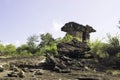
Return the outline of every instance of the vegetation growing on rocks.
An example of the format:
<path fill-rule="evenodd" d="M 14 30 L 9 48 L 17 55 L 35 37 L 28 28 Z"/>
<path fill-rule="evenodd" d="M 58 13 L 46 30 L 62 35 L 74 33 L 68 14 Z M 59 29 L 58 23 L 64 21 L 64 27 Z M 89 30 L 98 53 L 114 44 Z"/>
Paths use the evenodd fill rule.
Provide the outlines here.
<path fill-rule="evenodd" d="M 24 78 L 27 74 L 27 72 L 30 72 L 29 77 L 30 75 L 35 76 L 40 76 L 46 74 L 48 74 L 41 70 L 42 69 L 51 66 L 51 69 L 54 71 L 68 73 L 72 71 L 71 69 L 75 70 L 86 71 L 92 71 L 93 73 L 99 71 L 101 72 L 104 71 L 106 72 L 105 75 L 109 74 L 113 76 L 119 76 L 120 74 L 120 39 L 119 35 L 114 36 L 108 35 L 108 39 L 106 42 L 100 41 L 102 40 L 97 39 L 93 41 L 89 41 L 89 43 L 88 44 L 85 38 L 82 42 L 81 39 L 82 38 L 76 37 L 70 35 L 74 33 L 67 34 L 62 38 L 54 39 L 50 33 L 45 33 L 47 34 L 33 35 L 29 36 L 27 39 L 27 40 L 26 44 L 22 44 L 21 46 L 17 47 L 14 45 L 13 44 L 3 45 L 1 41 L 0 46 L 0 55 L 1 63 L 0 65 L 2 65 L 5 67 L 0 67 L 0 72 L 6 71 L 7 70 L 11 70 L 11 65 L 13 69 L 13 71 L 11 72 L 9 72 L 8 77 L 17 77 Z M 47 59 L 42 62 L 47 64 L 40 64 L 38 63 L 40 62 L 39 58 L 44 56 L 44 58 L 46 58 Z M 89 39 L 89 33 L 86 35 L 84 31 L 85 36 L 83 36 L 84 38 L 88 37 L 87 40 Z M 9 60 L 4 62 L 6 63 L 4 65 L 2 62 L 3 60 L 7 59 Z M 79 75 L 82 77 L 77 77 L 78 80 L 84 77 L 84 76 Z M 11 60 L 11 58 L 14 59 L 18 58 L 17 59 L 16 61 Z M 24 59 L 24 57 L 27 58 L 29 57 L 29 59 Z M 8 56 L 4 58 L 1 57 L 4 56 Z M 21 59 L 22 58 L 21 62 L 19 59 L 20 58 Z M 9 55 L 10 57 L 10 58 L 8 57 Z M 97 77 L 102 77 L 100 76 L 99 76 Z M 38 58 L 35 57 L 37 56 Z M 104 77 L 103 75 L 102 78 Z"/>

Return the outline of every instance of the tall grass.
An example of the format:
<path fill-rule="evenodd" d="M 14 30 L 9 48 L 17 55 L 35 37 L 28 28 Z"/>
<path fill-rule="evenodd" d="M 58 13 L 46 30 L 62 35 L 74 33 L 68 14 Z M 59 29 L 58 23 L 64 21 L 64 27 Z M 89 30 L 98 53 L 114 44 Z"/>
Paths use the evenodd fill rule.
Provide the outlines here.
<path fill-rule="evenodd" d="M 110 34 L 106 35 L 108 36 L 108 42 L 109 46 L 107 51 L 110 56 L 116 56 L 119 52 L 120 54 L 120 35 L 118 34 L 114 36 L 111 36 Z"/>
<path fill-rule="evenodd" d="M 101 41 L 97 39 L 95 41 L 89 42 L 89 45 L 91 49 L 90 52 L 94 54 L 99 56 L 100 57 L 107 57 L 109 54 L 109 57 L 113 56 L 117 57 L 115 56 L 120 56 L 120 35 L 118 34 L 114 36 L 112 36 L 109 34 L 107 34 L 108 41 L 106 43 Z"/>
<path fill-rule="evenodd" d="M 100 57 L 103 58 L 108 56 L 107 52 L 108 44 L 101 41 L 97 39 L 95 41 L 89 42 L 89 45 L 91 49 L 90 51 L 91 53 Z"/>

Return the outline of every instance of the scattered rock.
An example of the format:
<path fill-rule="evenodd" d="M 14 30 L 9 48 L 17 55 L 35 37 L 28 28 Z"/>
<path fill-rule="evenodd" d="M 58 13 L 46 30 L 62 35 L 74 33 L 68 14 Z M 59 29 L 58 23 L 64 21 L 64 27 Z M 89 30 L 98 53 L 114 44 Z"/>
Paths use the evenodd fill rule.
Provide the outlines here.
<path fill-rule="evenodd" d="M 80 77 L 76 79 L 80 80 L 103 80 L 101 78 L 91 77 Z"/>
<path fill-rule="evenodd" d="M 27 68 L 23 68 L 21 69 L 25 72 L 29 72 L 29 69 Z"/>
<path fill-rule="evenodd" d="M 15 70 L 11 71 L 13 72 L 8 73 L 8 77 L 18 77 L 22 78 L 26 76 L 25 75 L 24 71 L 20 70 L 22 69 L 19 69 Z"/>
<path fill-rule="evenodd" d="M 8 77 L 18 77 L 18 76 L 16 72 L 10 72 L 12 73 L 8 73 Z"/>
<path fill-rule="evenodd" d="M 3 72 L 4 70 L 3 66 L 1 64 L 0 66 L 0 72 Z"/>
<path fill-rule="evenodd" d="M 18 74 L 19 77 L 21 78 L 25 77 L 25 75 L 24 71 L 20 70 Z"/>
<path fill-rule="evenodd" d="M 42 70 L 37 70 L 35 73 L 35 75 L 43 75 L 44 71 Z"/>
<path fill-rule="evenodd" d="M 29 69 L 29 72 L 34 72 L 34 70 L 33 69 Z"/>

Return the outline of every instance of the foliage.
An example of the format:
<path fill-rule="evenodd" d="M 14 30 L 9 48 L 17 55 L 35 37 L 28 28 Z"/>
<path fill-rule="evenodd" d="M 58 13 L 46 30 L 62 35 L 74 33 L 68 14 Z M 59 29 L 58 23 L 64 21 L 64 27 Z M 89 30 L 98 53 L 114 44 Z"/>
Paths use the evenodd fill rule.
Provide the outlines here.
<path fill-rule="evenodd" d="M 22 50 L 24 51 L 21 51 L 19 55 L 22 56 L 32 56 L 32 53 L 28 53 L 28 51 L 26 50 Z"/>
<path fill-rule="evenodd" d="M 41 47 L 45 47 L 45 45 L 49 45 L 49 46 L 53 44 L 55 40 L 54 39 L 50 33 L 45 33 L 47 34 L 42 34 L 40 35 L 41 39 L 41 42 L 39 46 Z"/>
<path fill-rule="evenodd" d="M 4 48 L 5 48 L 3 44 L 0 44 L 0 53 L 3 53 L 4 52 Z"/>
<path fill-rule="evenodd" d="M 22 51 L 27 50 L 25 51 L 29 52 L 28 49 L 29 51 L 29 46 L 26 44 L 22 44 L 21 46 L 16 49 L 16 50 L 19 55 Z"/>
<path fill-rule="evenodd" d="M 36 48 L 37 48 L 36 42 L 38 42 L 38 36 L 37 35 L 33 35 L 29 37 L 28 36 L 27 42 L 28 48 L 29 50 L 27 51 L 33 54 L 36 52 Z"/>
<path fill-rule="evenodd" d="M 51 46 L 47 45 L 49 46 L 45 46 L 45 53 L 51 53 L 52 55 L 56 55 L 57 53 L 57 48 L 56 43 L 53 43 Z"/>
<path fill-rule="evenodd" d="M 40 52 L 43 54 L 44 53 L 57 54 L 57 52 L 56 41 L 55 40 L 50 33 L 45 33 L 47 34 L 42 34 L 40 35 L 41 39 L 41 43 L 39 45 Z"/>
<path fill-rule="evenodd" d="M 111 56 L 117 56 L 115 55 L 119 56 L 120 50 L 120 36 L 118 35 L 115 36 L 107 35 L 108 39 L 108 42 L 106 43 L 102 42 L 99 40 L 98 39 L 94 41 L 89 43 L 90 47 L 91 47 L 91 51 L 89 52 L 95 53 L 100 56 L 102 57 L 103 55 L 104 57 L 108 55 Z"/>
<path fill-rule="evenodd" d="M 10 54 L 8 55 L 13 54 L 16 52 L 16 46 L 12 44 L 9 44 L 5 46 L 4 53 L 6 54 Z"/>
<path fill-rule="evenodd" d="M 106 50 L 108 46 L 108 44 L 100 41 L 101 40 L 96 39 L 95 41 L 91 42 L 89 42 L 89 45 L 91 49 L 90 52 L 94 54 L 99 56 L 100 57 L 107 57 L 107 51 Z"/>
<path fill-rule="evenodd" d="M 120 54 L 120 36 L 118 35 L 114 36 L 108 35 L 108 42 L 109 46 L 107 50 L 107 51 L 110 56 L 114 56 L 118 54 L 119 52 Z"/>
<path fill-rule="evenodd" d="M 62 40 L 62 42 L 68 42 L 72 40 L 73 38 L 71 35 L 67 34 L 66 34 Z"/>

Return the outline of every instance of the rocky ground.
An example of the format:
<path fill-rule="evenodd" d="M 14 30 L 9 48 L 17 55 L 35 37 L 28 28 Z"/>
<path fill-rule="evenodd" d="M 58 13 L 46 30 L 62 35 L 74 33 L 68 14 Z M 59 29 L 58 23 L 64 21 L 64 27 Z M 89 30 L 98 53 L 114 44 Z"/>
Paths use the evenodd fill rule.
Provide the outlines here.
<path fill-rule="evenodd" d="M 4 70 L 0 72 L 0 80 L 120 80 L 120 75 L 112 75 L 112 74 L 108 72 L 109 73 L 104 72 L 100 72 L 92 70 L 86 71 L 82 70 L 84 71 L 78 70 L 71 70 L 71 72 L 69 73 L 60 73 L 50 70 L 45 69 L 42 67 L 41 66 L 45 60 L 44 57 L 23 57 L 19 58 L 0 58 L 0 64 L 4 69 Z"/>

